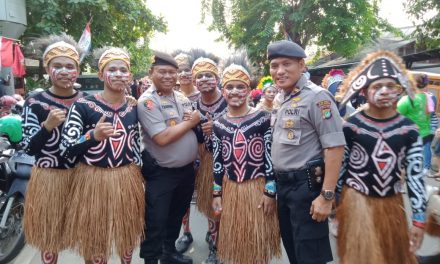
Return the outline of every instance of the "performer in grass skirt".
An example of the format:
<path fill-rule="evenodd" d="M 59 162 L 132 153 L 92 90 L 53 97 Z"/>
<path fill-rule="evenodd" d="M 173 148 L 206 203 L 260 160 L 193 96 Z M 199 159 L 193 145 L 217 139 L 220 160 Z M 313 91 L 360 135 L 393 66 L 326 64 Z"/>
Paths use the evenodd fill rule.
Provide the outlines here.
<path fill-rule="evenodd" d="M 128 53 L 118 48 L 104 48 L 94 53 L 98 59 L 99 77 L 104 83 L 104 90 L 100 93 L 79 99 L 71 108 L 63 130 L 63 139 L 61 147 L 63 155 L 69 158 L 78 157 L 79 163 L 73 172 L 73 179 L 69 197 L 65 236 L 69 246 L 77 250 L 87 263 L 106 263 L 114 248 L 122 263 L 131 263 L 132 250 L 137 247 L 142 237 L 144 226 L 144 188 L 140 167 L 141 163 L 139 129 L 137 114 L 137 105 L 127 101 L 124 94 L 125 88 L 131 80 L 130 65 L 130 59 Z"/>
<path fill-rule="evenodd" d="M 281 256 L 279 227 L 276 211 L 276 186 L 271 157 L 271 129 L 270 124 L 271 114 L 266 111 L 254 109 L 248 105 L 247 101 L 250 91 L 250 75 L 244 67 L 236 64 L 231 64 L 224 70 L 222 81 L 223 96 L 228 103 L 228 112 L 214 122 L 213 135 L 214 163 L 213 209 L 217 214 L 221 214 L 221 222 L 218 241 L 218 257 L 222 262 L 247 264 L 262 263 L 268 263 L 272 258 Z"/>
<path fill-rule="evenodd" d="M 340 187 L 343 182 L 342 193 L 336 215 L 339 223 L 338 236 L 338 254 L 342 264 L 396 263 L 407 264 L 417 263 L 414 253 L 420 248 L 423 238 L 425 223 L 425 211 L 426 205 L 423 175 L 423 145 L 417 126 L 409 119 L 396 112 L 396 102 L 406 92 L 409 98 L 414 98 L 413 83 L 409 81 L 405 67 L 394 53 L 386 51 L 377 51 L 367 56 L 349 75 L 340 88 L 344 96 L 340 108 L 359 92 L 367 98 L 368 106 L 348 119 L 343 129 L 347 144 L 345 148 L 345 157 L 341 172 Z M 412 226 L 408 229 L 402 194 L 402 181 L 406 181 L 412 209 Z"/>
<path fill-rule="evenodd" d="M 84 96 L 83 92 L 74 90 L 73 86 L 79 73 L 80 55 L 75 41 L 68 35 L 53 35 L 36 40 L 34 44 L 35 49 L 42 54 L 44 67 L 51 80 L 52 86 L 48 89 L 29 97 L 25 102 L 22 116 L 23 132 L 23 139 L 22 143 L 27 154 L 35 156 L 36 160 L 27 189 L 24 213 L 24 230 L 26 241 L 29 245 L 38 248 L 41 252 L 42 264 L 57 263 L 58 253 L 64 249 L 63 237 L 66 205 L 68 198 L 71 179 L 71 174 L 75 159 L 69 159 L 61 157 L 59 147 L 61 140 L 61 130 L 70 106 L 80 98 Z"/>
<path fill-rule="evenodd" d="M 214 264 L 218 263 L 216 255 L 216 245 L 218 237 L 219 225 L 219 218 L 214 216 L 212 209 L 212 181 L 213 163 L 211 138 L 213 121 L 225 113 L 227 108 L 227 102 L 222 96 L 220 90 L 218 89 L 219 75 L 217 64 L 218 58 L 212 54 L 200 49 L 193 49 L 189 52 L 193 60 L 192 65 L 192 78 L 200 94 L 195 103 L 195 108 L 200 111 L 202 118 L 201 124 L 198 128 L 197 135 L 200 143 L 198 149 L 198 153 L 200 160 L 200 165 L 197 172 L 196 178 L 197 206 L 198 210 L 204 214 L 208 219 L 208 230 L 205 239 L 209 246 L 210 251 L 208 256 L 204 263 L 207 264 Z M 177 241 L 176 248 L 189 248 L 182 245 L 189 245 L 183 242 L 192 241 L 192 235 L 188 232 L 184 232 L 184 235 Z M 188 227 L 189 209 L 184 218 L 184 230 L 186 225 Z"/>

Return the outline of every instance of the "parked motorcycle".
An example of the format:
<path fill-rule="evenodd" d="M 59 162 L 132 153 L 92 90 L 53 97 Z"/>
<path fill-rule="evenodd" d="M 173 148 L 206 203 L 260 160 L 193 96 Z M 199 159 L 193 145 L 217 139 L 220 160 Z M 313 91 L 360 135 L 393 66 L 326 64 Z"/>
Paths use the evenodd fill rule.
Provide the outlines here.
<path fill-rule="evenodd" d="M 0 264 L 5 264 L 9 262 L 17 256 L 25 245 L 25 241 L 23 229 L 24 200 L 27 186 L 30 176 L 32 167 L 35 161 L 34 157 L 28 155 L 21 151 L 17 151 L 17 145 L 9 143 L 9 137 L 0 136 Z"/>

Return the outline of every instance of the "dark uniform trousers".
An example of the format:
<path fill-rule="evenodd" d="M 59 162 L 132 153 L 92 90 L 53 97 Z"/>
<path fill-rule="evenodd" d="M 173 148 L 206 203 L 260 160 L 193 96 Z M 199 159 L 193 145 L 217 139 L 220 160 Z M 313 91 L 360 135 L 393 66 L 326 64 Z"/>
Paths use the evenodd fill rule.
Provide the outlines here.
<path fill-rule="evenodd" d="M 187 165 L 179 168 L 165 168 L 153 163 L 144 162 L 142 172 L 146 180 L 146 192 L 145 196 L 146 200 L 145 220 L 146 222 L 145 235 L 146 239 L 141 243 L 140 252 L 140 257 L 146 260 L 157 260 L 162 254 L 162 250 L 175 251 L 175 242 L 179 236 L 182 219 L 190 204 L 194 189 L 195 173 L 193 163 Z"/>
<path fill-rule="evenodd" d="M 277 203 L 281 237 L 290 262 L 293 264 L 323 264 L 333 260 L 332 255 L 329 238 L 328 224 L 327 220 L 324 222 L 318 222 L 312 219 L 310 213 L 311 202 L 320 194 L 320 189 L 310 190 L 307 173 L 303 171 L 298 171 L 286 173 L 276 173 L 277 181 Z"/>

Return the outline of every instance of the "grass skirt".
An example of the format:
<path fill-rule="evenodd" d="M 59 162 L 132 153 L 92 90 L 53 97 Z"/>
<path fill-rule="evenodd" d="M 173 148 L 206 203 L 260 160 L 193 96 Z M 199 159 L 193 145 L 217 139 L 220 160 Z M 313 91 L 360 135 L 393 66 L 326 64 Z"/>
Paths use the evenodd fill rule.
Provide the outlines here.
<path fill-rule="evenodd" d="M 439 222 L 438 224 L 432 215 L 428 215 L 428 218 L 426 228 L 426 232 L 431 235 L 434 236 L 440 236 L 440 224 Z M 440 196 L 440 191 L 438 193 Z"/>
<path fill-rule="evenodd" d="M 265 179 L 262 177 L 256 179 L 238 183 L 229 180 L 225 177 L 223 181 L 222 212 L 218 243 L 218 256 L 220 260 L 226 263 L 241 264 L 267 263 L 274 257 L 281 257 L 279 225 L 276 211 L 270 216 L 264 215 L 263 208 L 257 209 L 263 194 L 265 183 Z"/>
<path fill-rule="evenodd" d="M 212 192 L 214 179 L 213 174 L 213 155 L 206 149 L 205 144 L 199 144 L 200 166 L 197 173 L 196 178 L 195 186 L 197 193 L 197 207 L 199 211 L 209 218 L 215 218 L 213 213 L 212 204 Z"/>
<path fill-rule="evenodd" d="M 341 264 L 374 264 L 378 263 L 415 264 L 417 263 L 415 256 L 410 252 L 409 233 L 402 196 L 396 195 L 390 197 L 382 198 L 367 196 L 351 188 L 344 187 L 342 194 L 341 201 L 336 214 L 339 223 L 338 232 L 338 253 Z"/>
<path fill-rule="evenodd" d="M 129 251 L 137 247 L 143 235 L 144 225 L 144 215 L 145 209 L 143 180 L 139 167 L 133 164 L 116 168 L 103 168 L 80 163 L 75 169 L 70 194 L 69 208 L 67 212 L 66 227 L 66 239 L 69 246 L 77 250 L 84 259 L 89 260 L 93 257 L 101 257 L 107 260 L 112 253 L 113 245 L 116 250 L 116 254 L 121 257 Z"/>
<path fill-rule="evenodd" d="M 71 181 L 72 169 L 61 169 L 33 167 L 26 194 L 24 212 L 24 223 L 23 225 L 26 241 L 30 245 L 37 248 L 41 251 L 48 251 L 56 254 L 66 248 L 63 242 L 63 236 L 65 221 L 66 206 L 68 198 Z"/>

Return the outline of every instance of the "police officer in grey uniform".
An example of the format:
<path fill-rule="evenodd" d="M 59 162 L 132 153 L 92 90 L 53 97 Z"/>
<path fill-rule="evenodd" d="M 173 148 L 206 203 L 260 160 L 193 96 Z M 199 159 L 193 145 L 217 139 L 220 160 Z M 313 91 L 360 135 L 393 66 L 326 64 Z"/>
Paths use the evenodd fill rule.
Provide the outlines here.
<path fill-rule="evenodd" d="M 332 256 L 328 234 L 328 227 L 327 218 L 331 211 L 334 198 L 334 192 L 343 156 L 345 140 L 342 130 L 342 121 L 334 100 L 329 92 L 309 81 L 304 74 L 306 54 L 300 46 L 290 41 L 284 40 L 269 44 L 267 52 L 270 63 L 270 73 L 277 86 L 282 90 L 280 105 L 276 112 L 274 119 L 272 151 L 272 157 L 277 180 L 278 210 L 280 227 L 283 243 L 291 263 L 308 264 L 317 264 L 326 263 L 332 260 Z"/>
<path fill-rule="evenodd" d="M 183 216 L 190 205 L 194 186 L 195 175 L 193 163 L 196 159 L 198 149 L 197 139 L 193 129 L 200 121 L 200 114 L 197 110 L 193 111 L 191 102 L 182 93 L 173 90 L 177 80 L 177 63 L 170 55 L 156 51 L 150 74 L 153 84 L 138 100 L 138 116 L 141 124 L 144 147 L 142 172 L 146 180 L 146 238 L 141 245 L 140 256 L 145 259 L 145 263 L 152 264 L 157 264 L 159 258 L 164 263 L 192 263 L 192 259 L 177 252 L 175 248 L 175 241 L 178 237 Z"/>

